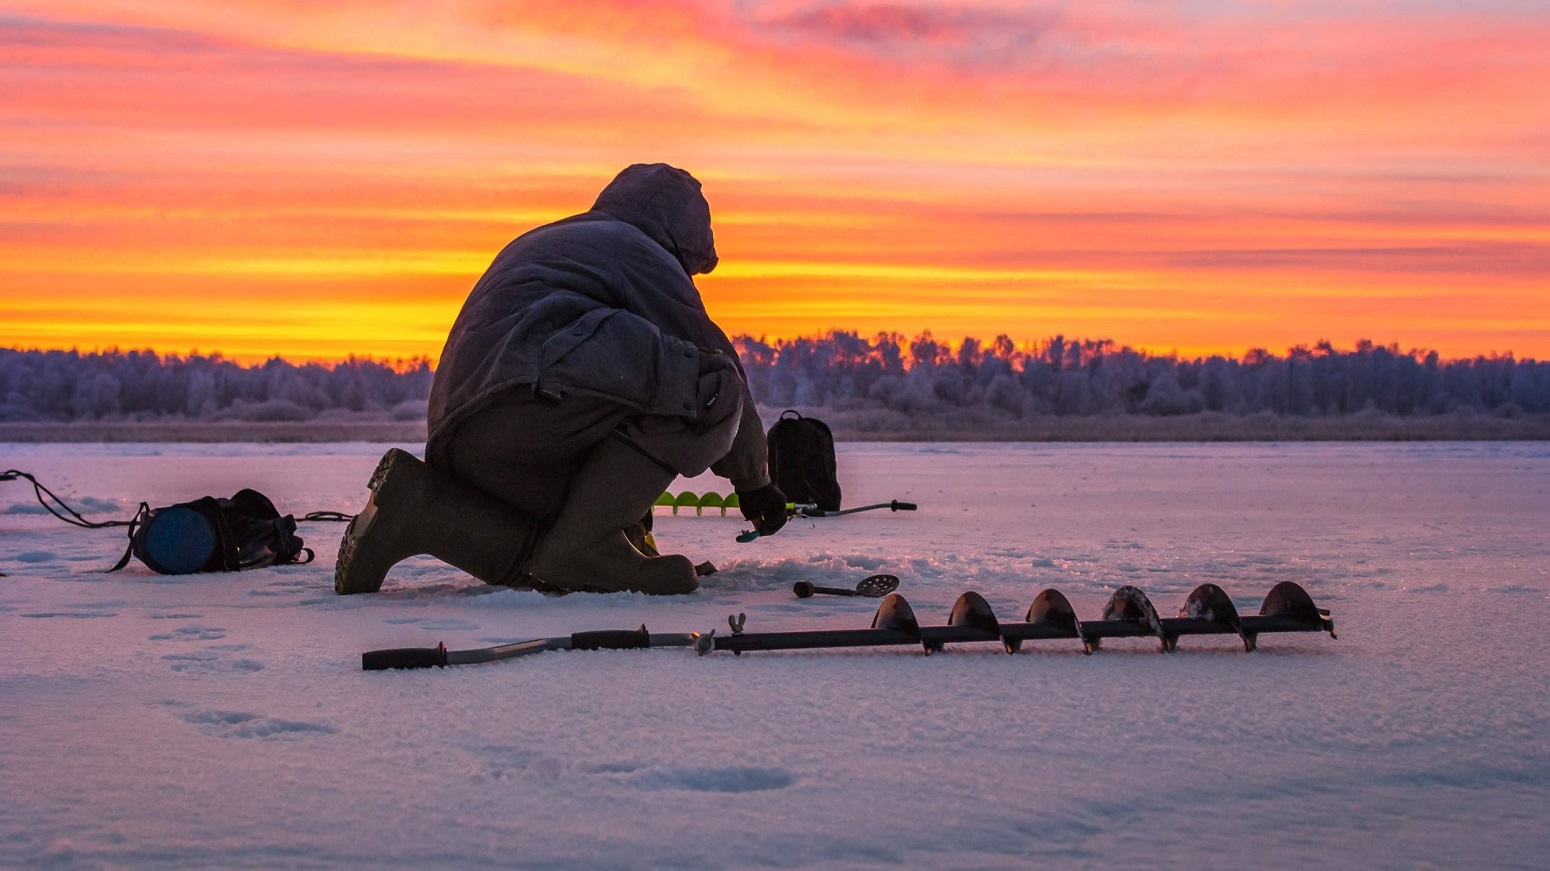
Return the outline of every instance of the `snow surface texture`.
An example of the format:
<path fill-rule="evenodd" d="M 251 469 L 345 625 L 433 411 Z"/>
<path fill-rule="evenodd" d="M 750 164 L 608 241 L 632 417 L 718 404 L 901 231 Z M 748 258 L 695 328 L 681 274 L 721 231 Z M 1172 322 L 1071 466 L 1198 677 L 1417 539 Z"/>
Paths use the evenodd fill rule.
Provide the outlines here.
<path fill-rule="evenodd" d="M 485 586 L 426 557 L 399 566 L 381 594 L 336 598 L 330 584 L 340 524 L 305 524 L 317 563 L 227 575 L 160 577 L 137 563 L 118 575 L 99 574 L 122 552 L 123 530 L 80 531 L 36 512 L 24 482 L 0 485 L 0 856 L 0 867 L 633 868 L 746 867 L 1542 868 L 1550 845 L 1550 633 L 1550 445 L 843 445 L 838 458 L 848 506 L 909 499 L 921 510 L 794 522 L 777 536 L 738 545 L 741 518 L 660 516 L 659 542 L 721 567 L 696 595 L 668 600 L 628 594 L 555 597 Z M 1231 637 L 1186 637 L 1170 656 L 1149 640 L 1114 640 L 1089 658 L 1073 643 L 1035 642 L 1013 657 L 980 643 L 929 656 L 905 648 L 699 656 L 685 650 L 570 652 L 443 670 L 363 673 L 361 651 L 396 646 L 474 647 L 583 630 L 724 631 L 729 613 L 747 612 L 747 631 L 866 627 L 874 600 L 793 597 L 794 580 L 846 587 L 874 572 L 894 572 L 923 624 L 941 624 L 961 591 L 984 593 L 1003 621 L 1019 620 L 1040 588 L 1057 586 L 1091 620 L 1118 585 L 1139 584 L 1168 616 L 1199 582 L 1218 582 L 1250 614 L 1275 582 L 1294 579 L 1335 615 L 1340 640 L 1320 634 L 1267 635 L 1250 655 Z M 287 511 L 357 510 L 382 445 L 3 445 L 0 466 L 25 469 L 97 519 L 128 516 L 142 498 L 154 506 L 256 485 Z"/>

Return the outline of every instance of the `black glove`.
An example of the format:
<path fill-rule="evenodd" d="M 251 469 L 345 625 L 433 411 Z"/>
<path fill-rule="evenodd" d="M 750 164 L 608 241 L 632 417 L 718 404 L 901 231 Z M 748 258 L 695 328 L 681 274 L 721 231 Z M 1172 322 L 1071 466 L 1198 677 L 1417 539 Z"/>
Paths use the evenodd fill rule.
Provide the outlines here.
<path fill-rule="evenodd" d="M 786 495 L 778 488 L 771 484 L 755 490 L 737 493 L 742 514 L 761 535 L 772 535 L 786 524 L 788 516 Z"/>

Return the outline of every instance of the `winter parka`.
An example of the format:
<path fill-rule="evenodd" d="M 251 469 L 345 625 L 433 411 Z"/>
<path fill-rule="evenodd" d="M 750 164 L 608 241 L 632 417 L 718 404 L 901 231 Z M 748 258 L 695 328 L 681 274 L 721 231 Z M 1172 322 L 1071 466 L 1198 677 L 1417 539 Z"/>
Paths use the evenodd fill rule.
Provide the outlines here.
<path fill-rule="evenodd" d="M 561 401 L 568 393 L 603 397 L 644 415 L 678 416 L 691 428 L 701 413 L 697 400 L 700 372 L 707 367 L 735 367 L 743 412 L 730 452 L 710 468 L 743 492 L 768 484 L 766 438 L 733 345 L 707 313 L 690 275 L 710 271 L 717 262 L 708 206 L 695 179 L 686 172 L 660 163 L 627 167 L 604 189 L 590 211 L 529 231 L 508 244 L 473 288 L 452 328 L 437 367 L 429 399 L 427 459 L 437 465 L 459 423 L 499 398 L 524 391 L 543 401 Z"/>

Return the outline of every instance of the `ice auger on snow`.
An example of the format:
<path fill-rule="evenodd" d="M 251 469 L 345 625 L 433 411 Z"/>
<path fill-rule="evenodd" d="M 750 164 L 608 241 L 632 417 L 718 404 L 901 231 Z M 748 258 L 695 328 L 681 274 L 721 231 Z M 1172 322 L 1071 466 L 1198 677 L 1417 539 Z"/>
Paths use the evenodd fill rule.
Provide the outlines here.
<path fill-rule="evenodd" d="M 596 631 L 462 651 L 449 651 L 444 647 L 376 650 L 362 654 L 364 670 L 404 669 L 489 662 L 553 650 L 633 649 L 660 647 L 692 647 L 702 656 L 717 651 L 734 652 L 902 645 L 920 645 L 928 655 L 956 643 L 996 642 L 1008 653 L 1016 653 L 1027 641 L 1070 640 L 1079 642 L 1087 654 L 1096 651 L 1104 638 L 1156 637 L 1162 652 L 1175 650 L 1179 638 L 1186 635 L 1237 635 L 1248 652 L 1256 649 L 1258 636 L 1269 633 L 1325 631 L 1335 638 L 1334 622 L 1327 610 L 1317 608 L 1307 591 L 1293 581 L 1278 583 L 1267 596 L 1257 616 L 1241 616 L 1225 592 L 1213 583 L 1200 584 L 1189 596 L 1177 617 L 1161 618 L 1142 590 L 1128 585 L 1114 592 L 1098 621 L 1079 621 L 1064 594 L 1048 588 L 1036 596 L 1022 623 L 1001 623 L 979 593 L 966 592 L 956 601 L 945 626 L 921 626 L 908 602 L 900 594 L 889 594 L 881 601 L 870 628 L 858 630 L 821 630 L 756 633 L 744 632 L 746 617 L 742 614 L 727 618 L 732 634 L 700 633 L 649 634 L 644 626 L 636 630 Z"/>

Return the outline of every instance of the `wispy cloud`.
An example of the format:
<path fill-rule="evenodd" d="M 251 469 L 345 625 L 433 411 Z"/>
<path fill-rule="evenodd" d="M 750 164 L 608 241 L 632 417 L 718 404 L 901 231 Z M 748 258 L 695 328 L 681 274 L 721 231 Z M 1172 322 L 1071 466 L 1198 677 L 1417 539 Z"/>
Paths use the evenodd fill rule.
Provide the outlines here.
<path fill-rule="evenodd" d="M 1062 16 L 1051 8 L 1018 12 L 958 5 L 885 3 L 827 3 L 781 14 L 762 22 L 761 32 L 775 31 L 808 51 L 815 44 L 835 45 L 899 62 L 943 61 L 982 69 L 1025 65 L 1043 37 L 1053 29 Z"/>

